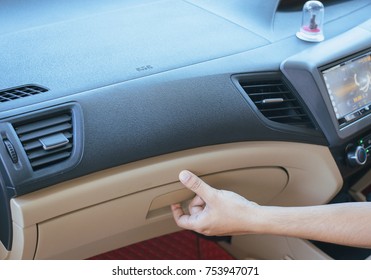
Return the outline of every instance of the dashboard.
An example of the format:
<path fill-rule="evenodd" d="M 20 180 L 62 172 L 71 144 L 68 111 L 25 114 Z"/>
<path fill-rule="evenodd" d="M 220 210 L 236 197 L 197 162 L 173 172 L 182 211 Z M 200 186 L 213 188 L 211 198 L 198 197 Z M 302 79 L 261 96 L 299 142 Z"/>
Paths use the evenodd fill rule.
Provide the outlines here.
<path fill-rule="evenodd" d="M 347 191 L 360 181 L 367 188 L 370 174 L 371 124 L 371 3 L 367 0 L 326 2 L 325 40 L 319 44 L 300 41 L 295 35 L 300 26 L 301 10 L 297 6 L 279 5 L 279 1 L 271 0 L 262 5 L 257 1 L 159 0 L 113 1 L 91 1 L 88 8 L 82 0 L 67 4 L 62 1 L 20 1 L 6 4 L 0 14 L 0 65 L 2 72 L 0 83 L 0 109 L 1 159 L 0 234 L 2 258 L 86 258 L 107 250 L 177 230 L 170 216 L 168 206 L 172 203 L 189 199 L 190 195 L 181 188 L 176 174 L 185 167 L 191 169 L 216 185 L 227 185 L 257 202 L 275 205 L 304 205 L 329 203 L 342 189 Z M 264 187 L 258 182 L 271 173 L 278 182 L 265 181 Z M 248 191 L 237 186 L 249 181 L 253 187 Z M 57 231 L 69 227 L 62 239 Z M 87 222 L 96 219 L 102 223 L 94 226 Z M 134 218 L 127 216 L 130 208 Z"/>

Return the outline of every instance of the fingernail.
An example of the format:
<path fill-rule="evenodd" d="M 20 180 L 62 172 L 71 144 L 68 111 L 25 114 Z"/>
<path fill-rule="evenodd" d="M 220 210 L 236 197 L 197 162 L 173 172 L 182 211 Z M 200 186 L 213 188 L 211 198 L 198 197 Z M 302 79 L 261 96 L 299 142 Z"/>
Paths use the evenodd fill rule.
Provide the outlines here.
<path fill-rule="evenodd" d="M 191 175 L 188 171 L 183 171 L 179 174 L 179 178 L 181 182 L 186 182 L 190 179 Z"/>

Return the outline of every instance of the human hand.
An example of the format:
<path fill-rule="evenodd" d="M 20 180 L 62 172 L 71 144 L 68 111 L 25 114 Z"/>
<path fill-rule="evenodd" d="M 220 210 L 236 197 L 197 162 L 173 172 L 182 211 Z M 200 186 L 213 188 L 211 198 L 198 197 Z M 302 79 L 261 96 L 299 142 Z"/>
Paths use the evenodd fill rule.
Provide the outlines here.
<path fill-rule="evenodd" d="M 249 233 L 255 231 L 255 225 L 257 225 L 257 210 L 260 206 L 233 192 L 222 190 L 218 190 L 208 185 L 191 172 L 184 170 L 179 175 L 180 181 L 188 188 L 196 194 L 188 206 L 189 210 L 189 214 L 185 214 L 180 204 L 173 204 L 171 207 L 174 218 L 178 226 L 198 232 L 205 235 L 232 235 Z"/>

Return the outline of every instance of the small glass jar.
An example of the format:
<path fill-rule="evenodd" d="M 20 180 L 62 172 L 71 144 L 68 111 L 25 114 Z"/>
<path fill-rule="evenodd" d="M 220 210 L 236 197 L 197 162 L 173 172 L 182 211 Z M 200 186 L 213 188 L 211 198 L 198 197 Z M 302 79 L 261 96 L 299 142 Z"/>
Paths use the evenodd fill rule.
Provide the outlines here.
<path fill-rule="evenodd" d="M 323 4 L 319 1 L 307 1 L 303 7 L 302 18 L 302 22 L 301 27 L 299 32 L 296 33 L 297 37 L 303 40 L 313 42 L 319 42 L 324 40 L 323 30 L 324 12 L 324 8 Z"/>

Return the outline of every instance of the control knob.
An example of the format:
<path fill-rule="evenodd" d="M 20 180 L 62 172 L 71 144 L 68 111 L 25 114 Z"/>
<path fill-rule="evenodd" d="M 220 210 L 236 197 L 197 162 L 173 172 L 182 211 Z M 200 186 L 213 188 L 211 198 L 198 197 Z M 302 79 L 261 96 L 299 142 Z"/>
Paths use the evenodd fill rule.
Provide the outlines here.
<path fill-rule="evenodd" d="M 347 157 L 348 161 L 351 166 L 358 166 L 363 165 L 366 163 L 367 159 L 367 154 L 366 149 L 362 146 L 353 146 L 347 153 Z"/>

